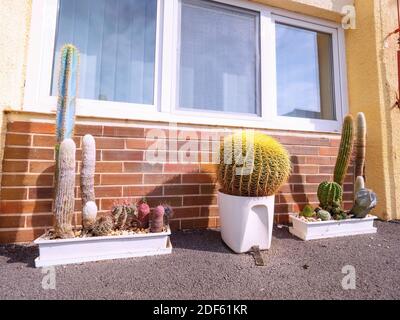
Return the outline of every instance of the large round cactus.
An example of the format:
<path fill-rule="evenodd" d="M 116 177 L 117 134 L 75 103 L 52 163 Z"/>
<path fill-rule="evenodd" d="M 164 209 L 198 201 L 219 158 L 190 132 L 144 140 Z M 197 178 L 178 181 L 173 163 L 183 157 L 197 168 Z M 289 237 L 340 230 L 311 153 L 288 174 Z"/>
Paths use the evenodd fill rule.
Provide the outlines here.
<path fill-rule="evenodd" d="M 278 142 L 274 139 L 260 132 L 245 131 L 227 137 L 221 146 L 220 153 L 220 163 L 218 167 L 218 180 L 224 193 L 240 196 L 258 197 L 274 195 L 278 190 L 287 180 L 291 171 L 291 164 L 289 155 L 286 149 Z"/>

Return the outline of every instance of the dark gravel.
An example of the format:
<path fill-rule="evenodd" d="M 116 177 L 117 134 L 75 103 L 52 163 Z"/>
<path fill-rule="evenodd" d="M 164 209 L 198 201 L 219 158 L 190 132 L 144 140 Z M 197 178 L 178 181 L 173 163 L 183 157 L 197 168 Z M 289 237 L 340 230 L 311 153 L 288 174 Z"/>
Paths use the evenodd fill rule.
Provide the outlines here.
<path fill-rule="evenodd" d="M 33 260 L 38 254 L 36 246 L 13 245 L 0 247 L 0 299 L 400 299 L 400 224 L 377 222 L 378 234 L 308 242 L 303 242 L 291 236 L 286 227 L 279 229 L 275 227 L 272 249 L 262 254 L 266 263 L 266 267 L 256 267 L 252 256 L 248 254 L 238 255 L 232 253 L 223 245 L 218 231 L 196 231 L 175 233 L 172 238 L 174 249 L 172 255 L 100 262 L 62 267 L 56 267 L 56 290 L 43 290 L 41 284 L 43 275 L 40 270 L 33 267 Z M 344 276 L 341 272 L 344 265 L 353 265 L 356 270 L 356 290 L 343 290 L 341 284 Z"/>

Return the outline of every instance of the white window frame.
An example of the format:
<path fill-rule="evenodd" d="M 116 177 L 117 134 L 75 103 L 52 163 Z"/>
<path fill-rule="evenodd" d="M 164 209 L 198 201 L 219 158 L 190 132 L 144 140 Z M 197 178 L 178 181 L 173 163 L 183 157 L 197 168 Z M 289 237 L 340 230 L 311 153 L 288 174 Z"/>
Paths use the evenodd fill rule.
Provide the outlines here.
<path fill-rule="evenodd" d="M 340 24 L 291 12 L 244 0 L 213 0 L 213 1 L 259 12 L 260 16 L 260 87 L 260 115 L 177 109 L 178 66 L 179 60 L 180 0 L 158 0 L 154 93 L 154 105 L 149 105 L 82 99 L 77 100 L 77 116 L 110 119 L 155 121 L 218 126 L 326 132 L 340 132 L 342 120 L 348 109 L 348 101 L 346 72 L 344 31 Z M 282 22 L 290 25 L 327 33 L 332 35 L 335 102 L 337 121 L 277 116 L 275 22 Z M 57 98 L 50 95 L 58 5 L 58 0 L 33 0 L 32 19 L 30 34 L 26 83 L 23 110 L 32 112 L 55 113 Z"/>

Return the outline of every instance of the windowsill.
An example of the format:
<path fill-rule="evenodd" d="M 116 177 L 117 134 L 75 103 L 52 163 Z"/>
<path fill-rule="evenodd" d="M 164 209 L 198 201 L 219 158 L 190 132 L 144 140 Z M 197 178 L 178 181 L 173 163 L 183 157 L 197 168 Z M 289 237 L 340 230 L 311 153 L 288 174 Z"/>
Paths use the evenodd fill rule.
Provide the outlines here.
<path fill-rule="evenodd" d="M 143 110 L 143 106 L 138 110 L 139 106 L 131 105 L 132 112 L 127 112 L 127 104 L 114 103 L 99 101 L 96 107 L 84 105 L 77 105 L 76 112 L 76 117 L 81 118 L 96 119 L 99 121 L 107 120 L 124 121 L 138 121 L 170 123 L 177 123 L 181 124 L 233 128 L 251 128 L 258 129 L 308 132 L 331 133 L 340 133 L 342 124 L 338 121 L 320 120 L 288 117 L 277 117 L 269 119 L 253 115 L 227 114 L 196 112 L 190 112 L 178 111 L 171 113 L 158 112 L 154 106 L 148 106 L 149 110 Z M 56 111 L 55 107 L 50 107 L 24 106 L 22 111 L 36 114 L 56 115 Z M 109 108 L 101 108 L 107 104 Z M 14 111 L 20 111 L 22 110 L 11 110 Z"/>

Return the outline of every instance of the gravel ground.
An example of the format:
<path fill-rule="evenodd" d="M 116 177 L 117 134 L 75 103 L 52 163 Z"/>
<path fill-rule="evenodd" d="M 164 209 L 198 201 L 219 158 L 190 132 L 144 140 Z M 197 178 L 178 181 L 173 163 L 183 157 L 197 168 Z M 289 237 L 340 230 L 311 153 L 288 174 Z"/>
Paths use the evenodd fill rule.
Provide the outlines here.
<path fill-rule="evenodd" d="M 281 229 L 275 228 L 272 249 L 262 254 L 266 263 L 266 267 L 256 267 L 251 254 L 235 255 L 221 241 L 219 232 L 211 230 L 203 231 L 177 232 L 172 236 L 173 254 L 165 256 L 148 257 L 91 263 L 56 268 L 56 290 L 43 290 L 41 284 L 43 275 L 40 269 L 33 268 L 33 260 L 38 254 L 37 247 L 28 245 L 0 246 L 0 299 L 198 299 L 400 299 L 400 223 L 391 223 L 377 222 L 378 234 L 307 242 L 303 242 L 291 236 L 286 227 Z M 344 276 L 341 272 L 344 265 L 353 265 L 356 271 L 356 290 L 343 290 L 341 284 Z"/>

